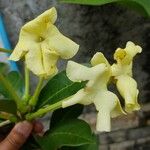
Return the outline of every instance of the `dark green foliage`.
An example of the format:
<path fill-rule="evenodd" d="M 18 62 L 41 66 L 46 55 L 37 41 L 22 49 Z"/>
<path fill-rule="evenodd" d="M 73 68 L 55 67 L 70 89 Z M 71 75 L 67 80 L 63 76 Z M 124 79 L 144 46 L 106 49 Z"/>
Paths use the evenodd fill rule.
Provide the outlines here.
<path fill-rule="evenodd" d="M 64 71 L 62 72 L 61 72 L 54 77 L 50 80 L 48 82 L 44 87 L 41 92 L 39 98 L 38 104 L 37 105 L 37 109 L 48 104 L 53 104 L 70 96 L 76 93 L 77 91 L 85 86 L 85 82 L 80 83 L 76 83 L 69 80 L 66 75 L 65 71 Z"/>
<path fill-rule="evenodd" d="M 2 99 L 1 101 L 0 99 L 0 112 L 6 112 L 11 114 L 15 114 L 16 116 L 17 111 L 17 107 L 15 102 L 11 100 L 6 99 Z"/>
<path fill-rule="evenodd" d="M 115 3 L 116 2 L 120 4 L 120 3 L 137 11 L 146 16 L 150 16 L 150 1 L 148 0 L 59 0 L 60 2 L 71 3 L 77 4 L 90 5 L 103 5 L 111 3 Z"/>
<path fill-rule="evenodd" d="M 77 119 L 73 119 L 71 120 L 67 120 L 58 124 L 53 128 L 48 131 L 44 136 L 45 137 L 35 137 L 36 141 L 38 142 L 42 149 L 43 150 L 55 150 L 62 147 L 63 146 L 80 146 L 90 144 L 94 144 L 95 142 L 95 138 L 94 140 L 93 135 L 89 126 L 87 123 L 81 120 Z"/>

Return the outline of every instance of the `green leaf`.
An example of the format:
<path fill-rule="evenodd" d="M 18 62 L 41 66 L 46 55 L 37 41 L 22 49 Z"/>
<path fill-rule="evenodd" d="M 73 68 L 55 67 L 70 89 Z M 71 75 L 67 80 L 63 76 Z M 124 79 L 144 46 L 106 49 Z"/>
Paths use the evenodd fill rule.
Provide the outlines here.
<path fill-rule="evenodd" d="M 3 73 L 7 71 L 8 71 L 8 65 L 5 63 L 0 62 L 0 72 Z"/>
<path fill-rule="evenodd" d="M 23 80 L 21 76 L 18 72 L 14 71 L 10 72 L 7 76 L 7 79 L 10 81 L 14 88 L 18 93 L 19 94 L 21 94 L 22 96 L 23 92 L 23 84 L 24 86 Z"/>
<path fill-rule="evenodd" d="M 9 113 L 14 114 L 18 113 L 17 112 L 17 107 L 15 102 L 11 100 L 5 99 L 1 100 L 0 101 L 0 111 Z"/>
<path fill-rule="evenodd" d="M 55 150 L 64 146 L 80 146 L 95 143 L 95 140 L 93 139 L 93 135 L 89 126 L 87 123 L 81 120 L 75 119 L 71 120 L 70 120 L 63 122 L 47 132 L 43 137 L 40 137 L 36 136 L 35 138 L 39 145 L 41 146 L 42 150 Z"/>
<path fill-rule="evenodd" d="M 93 136 L 93 141 L 96 141 L 94 143 L 85 145 L 79 147 L 78 146 L 76 150 L 98 150 L 98 145 L 97 138 L 94 134 Z"/>
<path fill-rule="evenodd" d="M 82 146 L 77 148 L 76 150 L 98 150 L 98 146 L 96 142 L 95 143 Z"/>
<path fill-rule="evenodd" d="M 70 3 L 77 4 L 92 5 L 102 5 L 110 3 L 118 2 L 120 2 L 118 3 L 123 2 L 123 4 L 124 4 L 132 8 L 133 8 L 138 11 L 142 13 L 142 14 L 146 14 L 145 13 L 150 16 L 150 0 L 58 0 L 61 2 Z M 134 3 L 136 4 L 133 4 Z"/>
<path fill-rule="evenodd" d="M 70 3 L 79 4 L 92 5 L 102 5 L 110 3 L 120 1 L 118 0 L 58 0 L 61 2 Z"/>
<path fill-rule="evenodd" d="M 71 81 L 71 79 L 70 81 L 66 75 L 65 71 L 64 71 L 60 73 L 55 76 L 45 85 L 40 94 L 39 99 L 37 106 L 37 109 L 40 108 L 45 105 L 49 104 L 53 104 L 72 95 L 76 93 L 77 91 L 85 86 L 85 82 L 77 83 Z"/>
<path fill-rule="evenodd" d="M 83 110 L 83 107 L 85 106 L 79 104 L 63 109 L 62 108 L 57 110 L 53 112 L 53 114 L 51 118 L 51 121 L 50 128 L 52 128 L 59 124 L 60 123 L 64 122 L 68 120 L 74 119 L 78 117 L 79 117 Z"/>
<path fill-rule="evenodd" d="M 74 147 L 62 147 L 61 150 L 98 150 L 98 145 L 97 138 L 94 134 L 93 136 L 93 141 L 95 141 L 95 142 L 91 144 L 87 144 L 82 146 Z"/>
<path fill-rule="evenodd" d="M 117 3 L 120 4 L 134 10 L 140 13 L 142 14 L 140 15 L 146 16 L 150 16 L 150 1 L 145 3 L 146 2 L 141 2 L 140 0 L 139 2 L 136 0 L 137 1 L 132 1 L 126 0 L 128 1 L 122 1 Z"/>
<path fill-rule="evenodd" d="M 19 73 L 15 71 L 11 71 L 13 72 L 9 72 L 6 76 L 6 79 L 11 83 L 14 89 L 15 91 L 16 89 L 16 92 L 20 95 L 22 95 L 23 91 L 23 81 Z M 7 98 L 11 98 L 9 94 L 6 89 L 5 89 L 1 83 L 0 84 L 0 93 L 6 97 Z"/>

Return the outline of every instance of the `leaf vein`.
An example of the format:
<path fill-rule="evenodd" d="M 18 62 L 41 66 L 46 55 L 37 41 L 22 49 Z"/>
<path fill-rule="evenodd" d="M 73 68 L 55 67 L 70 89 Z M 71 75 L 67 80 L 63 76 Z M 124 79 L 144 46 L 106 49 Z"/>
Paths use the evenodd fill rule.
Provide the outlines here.
<path fill-rule="evenodd" d="M 48 103 L 48 101 L 60 93 L 64 90 L 70 87 L 74 84 L 75 84 L 77 83 L 73 83 L 69 85 L 64 88 L 63 88 L 55 93 L 44 101 L 40 106 L 41 107 Z"/>
<path fill-rule="evenodd" d="M 75 134 L 71 133 L 60 132 L 58 133 L 52 133 L 51 136 L 64 135 L 69 135 L 81 138 L 82 139 L 86 140 L 94 144 L 94 142 L 93 141 L 89 139 Z"/>

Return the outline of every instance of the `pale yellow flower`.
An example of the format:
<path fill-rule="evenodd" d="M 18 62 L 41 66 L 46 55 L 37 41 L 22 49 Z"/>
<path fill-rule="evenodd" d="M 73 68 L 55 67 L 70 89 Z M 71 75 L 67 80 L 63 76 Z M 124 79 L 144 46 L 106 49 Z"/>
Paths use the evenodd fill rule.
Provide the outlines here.
<path fill-rule="evenodd" d="M 68 38 L 61 34 L 57 28 L 53 25 L 55 22 L 57 17 L 57 13 L 55 8 L 53 7 L 42 14 L 33 20 L 24 25 L 21 29 L 19 37 L 19 40 L 14 50 L 9 59 L 14 61 L 18 61 L 19 60 L 23 57 L 25 56 L 25 61 L 28 69 L 32 71 L 35 74 L 39 76 L 48 77 L 55 75 L 57 72 L 57 66 L 56 66 L 58 58 L 68 59 L 74 56 L 77 52 L 79 48 L 79 46 Z"/>
<path fill-rule="evenodd" d="M 124 114 L 124 112 L 121 107 L 118 97 L 107 89 L 107 84 L 109 80 L 111 75 L 111 71 L 110 66 L 108 62 L 102 53 L 98 52 L 94 56 L 91 61 L 91 63 L 93 67 L 89 68 L 85 66 L 79 64 L 72 61 L 69 61 L 67 67 L 66 72 L 69 79 L 75 82 L 88 81 L 85 87 L 77 92 L 77 93 L 63 101 L 62 106 L 63 108 L 79 103 L 84 105 L 88 105 L 92 103 L 94 103 L 95 106 L 98 112 L 97 119 L 97 123 L 96 127 L 97 131 L 110 131 L 111 129 L 111 117 L 115 117 L 119 115 Z"/>
<path fill-rule="evenodd" d="M 114 64 L 111 67 L 112 72 L 112 76 L 117 80 L 116 83 L 118 90 L 123 98 L 125 99 L 125 110 L 128 112 L 132 112 L 132 111 L 140 109 L 140 107 L 137 101 L 138 93 L 137 85 L 136 81 L 132 78 L 132 65 L 134 56 L 138 53 L 141 53 L 142 49 L 140 46 L 136 45 L 132 42 L 127 42 L 126 47 L 125 49 L 118 48 L 115 53 L 114 55 L 114 59 L 118 62 Z"/>

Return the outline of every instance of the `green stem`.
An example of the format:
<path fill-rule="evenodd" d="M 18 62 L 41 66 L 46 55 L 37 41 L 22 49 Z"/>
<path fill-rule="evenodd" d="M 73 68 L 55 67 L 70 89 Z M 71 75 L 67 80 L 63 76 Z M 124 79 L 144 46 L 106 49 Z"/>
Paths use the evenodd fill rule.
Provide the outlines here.
<path fill-rule="evenodd" d="M 26 66 L 25 64 L 25 90 L 24 94 L 23 99 L 27 105 L 29 98 L 30 95 L 29 94 L 29 87 L 30 89 L 29 81 L 30 79 L 29 74 L 29 70 Z"/>
<path fill-rule="evenodd" d="M 15 102 L 16 102 L 17 106 L 17 107 L 21 112 L 25 112 L 26 110 L 24 109 L 26 109 L 24 105 L 21 101 L 21 100 L 18 96 L 13 87 L 7 79 L 0 73 L 0 81 L 7 90 L 10 95 Z"/>
<path fill-rule="evenodd" d="M 33 113 L 30 113 L 26 115 L 26 120 L 29 120 L 30 121 L 35 119 L 39 117 L 41 117 L 47 113 L 51 111 L 53 111 L 62 107 L 62 101 L 60 101 L 56 103 L 48 106 L 44 108 L 42 108 L 37 111 Z"/>
<path fill-rule="evenodd" d="M 2 127 L 11 123 L 11 121 L 9 120 L 5 120 L 7 121 L 4 121 L 0 123 L 0 127 Z"/>
<path fill-rule="evenodd" d="M 38 97 L 40 93 L 43 83 L 44 79 L 45 78 L 41 77 L 40 76 L 38 84 L 33 95 L 29 101 L 29 105 L 33 107 L 36 106 L 38 99 Z"/>
<path fill-rule="evenodd" d="M 11 50 L 3 49 L 5 48 L 0 48 L 0 52 L 8 53 L 11 54 L 13 52 Z"/>

